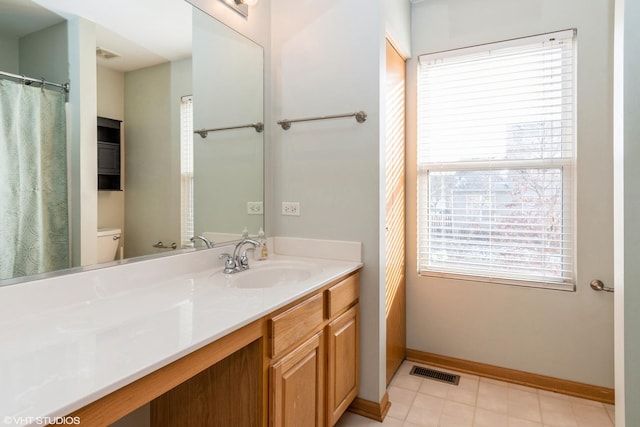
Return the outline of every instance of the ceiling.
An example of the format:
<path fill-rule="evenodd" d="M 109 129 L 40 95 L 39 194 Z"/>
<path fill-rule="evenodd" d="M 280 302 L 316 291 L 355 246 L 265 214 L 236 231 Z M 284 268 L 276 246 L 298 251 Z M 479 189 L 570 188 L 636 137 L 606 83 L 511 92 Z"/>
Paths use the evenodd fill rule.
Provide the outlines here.
<path fill-rule="evenodd" d="M 96 29 L 96 47 L 101 47 L 120 54 L 120 57 L 107 60 L 99 58 L 98 64 L 124 72 L 169 61 L 185 58 L 191 56 L 192 18 L 192 6 L 184 0 L 24 0 L 0 0 L 0 35 L 17 38 L 60 22 L 65 18 L 82 17 L 97 24 Z"/>

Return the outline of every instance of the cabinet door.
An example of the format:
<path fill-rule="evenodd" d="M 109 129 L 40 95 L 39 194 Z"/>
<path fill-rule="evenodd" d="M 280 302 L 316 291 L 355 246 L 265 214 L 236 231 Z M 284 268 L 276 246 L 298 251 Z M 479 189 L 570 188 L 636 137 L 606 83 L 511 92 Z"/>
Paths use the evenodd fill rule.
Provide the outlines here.
<path fill-rule="evenodd" d="M 98 142 L 98 173 L 101 174 L 120 175 L 120 145 L 111 143 L 102 142 Z"/>
<path fill-rule="evenodd" d="M 328 340 L 327 350 L 328 354 L 327 399 L 327 426 L 333 426 L 359 393 L 359 304 L 357 304 L 330 323 L 327 328 Z"/>
<path fill-rule="evenodd" d="M 324 356 L 322 333 L 319 333 L 296 348 L 270 367 L 270 426 L 275 427 L 319 427 L 323 425 L 324 391 L 324 370 L 323 366 Z"/>

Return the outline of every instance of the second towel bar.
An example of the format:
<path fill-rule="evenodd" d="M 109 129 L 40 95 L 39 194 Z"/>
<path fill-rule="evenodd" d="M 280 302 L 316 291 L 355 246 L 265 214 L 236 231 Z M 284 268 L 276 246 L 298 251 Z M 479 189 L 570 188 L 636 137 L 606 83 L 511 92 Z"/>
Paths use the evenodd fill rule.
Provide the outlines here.
<path fill-rule="evenodd" d="M 288 130 L 291 126 L 291 123 L 309 121 L 323 120 L 330 119 L 349 117 L 355 117 L 358 123 L 362 123 L 366 121 L 367 115 L 364 111 L 358 111 L 358 112 L 342 114 L 322 116 L 312 117 L 308 118 L 294 119 L 284 119 L 277 122 L 277 124 L 281 125 L 284 130 Z"/>
<path fill-rule="evenodd" d="M 263 132 L 264 128 L 263 123 L 259 122 L 258 123 L 227 127 L 208 129 L 204 129 L 196 130 L 193 132 L 199 134 L 202 138 L 206 138 L 209 132 L 238 129 L 253 127 L 257 133 Z"/>
<path fill-rule="evenodd" d="M 160 241 L 157 243 L 152 245 L 152 247 L 160 249 L 173 249 L 173 250 L 177 249 L 177 245 L 175 242 L 170 245 L 166 245 L 161 241 Z"/>

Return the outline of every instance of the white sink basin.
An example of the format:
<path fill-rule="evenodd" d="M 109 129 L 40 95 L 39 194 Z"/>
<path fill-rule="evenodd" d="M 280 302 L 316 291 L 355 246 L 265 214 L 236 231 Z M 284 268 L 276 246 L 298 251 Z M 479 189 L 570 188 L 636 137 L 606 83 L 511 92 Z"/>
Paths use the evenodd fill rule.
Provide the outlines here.
<path fill-rule="evenodd" d="M 298 283 L 306 280 L 322 271 L 322 267 L 318 264 L 311 262 L 292 260 L 267 260 L 265 261 L 255 261 L 251 263 L 251 268 L 244 271 L 232 274 L 224 275 L 226 285 L 230 287 L 243 288 L 266 288 L 279 287 Z"/>

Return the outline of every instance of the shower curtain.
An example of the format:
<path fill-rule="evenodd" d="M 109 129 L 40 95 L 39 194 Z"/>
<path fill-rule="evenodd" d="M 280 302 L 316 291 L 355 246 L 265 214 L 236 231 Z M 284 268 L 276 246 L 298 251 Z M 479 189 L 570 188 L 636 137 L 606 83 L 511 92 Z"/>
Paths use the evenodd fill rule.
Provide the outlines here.
<path fill-rule="evenodd" d="M 4 279 L 40 273 L 69 267 L 69 242 L 65 95 L 59 92 L 25 85 L 6 80 L 0 80 L 0 279 Z"/>

